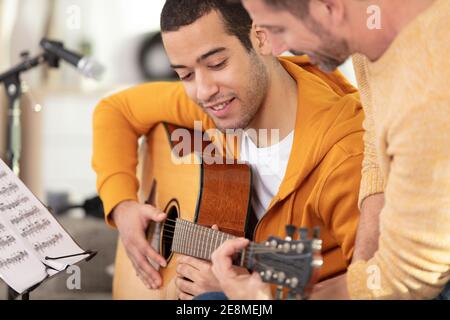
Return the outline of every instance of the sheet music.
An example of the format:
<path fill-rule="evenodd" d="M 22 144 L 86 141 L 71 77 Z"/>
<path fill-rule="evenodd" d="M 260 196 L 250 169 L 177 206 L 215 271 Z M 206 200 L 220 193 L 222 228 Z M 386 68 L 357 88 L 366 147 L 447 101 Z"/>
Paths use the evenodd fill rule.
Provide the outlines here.
<path fill-rule="evenodd" d="M 46 267 L 43 265 L 38 256 L 33 253 L 33 251 L 26 248 L 21 239 L 18 238 L 4 226 L 4 224 L 0 223 L 0 277 L 17 292 L 22 293 L 32 286 L 42 282 L 47 276 Z"/>
<path fill-rule="evenodd" d="M 6 261 L 10 263 L 3 262 L 4 267 L 0 268 L 0 274 L 9 285 L 8 278 L 13 265 L 17 276 L 14 280 L 26 274 L 30 274 L 45 268 L 44 264 L 59 271 L 63 270 L 69 265 L 74 264 L 86 258 L 88 254 L 79 256 L 55 260 L 47 260 L 46 257 L 58 257 L 77 254 L 84 252 L 62 227 L 47 209 L 10 170 L 4 162 L 0 160 L 0 261 Z M 36 268 L 39 260 L 41 267 Z M 22 267 L 28 271 L 18 270 Z"/>

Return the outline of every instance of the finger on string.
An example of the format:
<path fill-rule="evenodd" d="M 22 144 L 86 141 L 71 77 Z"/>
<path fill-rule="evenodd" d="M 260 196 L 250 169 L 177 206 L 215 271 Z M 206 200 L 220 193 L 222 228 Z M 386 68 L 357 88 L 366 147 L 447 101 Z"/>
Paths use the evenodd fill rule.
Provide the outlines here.
<path fill-rule="evenodd" d="M 263 252 L 271 253 L 269 252 L 285 253 L 284 249 L 282 248 L 277 248 L 267 247 L 266 245 L 262 244 L 258 244 L 256 247 L 255 245 L 251 248 L 245 250 L 252 253 L 265 253 Z M 200 245 L 204 245 L 211 244 L 213 240 L 200 240 L 200 239 L 195 241 L 192 245 L 193 246 L 187 246 L 187 248 L 195 248 L 199 246 Z M 162 239 L 166 240 L 170 240 L 174 239 L 174 232 L 168 231 L 167 233 L 172 234 L 170 235 L 163 235 Z M 240 251 L 241 254 L 244 251 Z"/>

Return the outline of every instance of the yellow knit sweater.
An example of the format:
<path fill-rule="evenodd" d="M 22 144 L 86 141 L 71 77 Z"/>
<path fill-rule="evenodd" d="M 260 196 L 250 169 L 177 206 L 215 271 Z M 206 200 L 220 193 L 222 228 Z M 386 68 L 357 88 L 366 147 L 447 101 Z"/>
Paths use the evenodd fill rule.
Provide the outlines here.
<path fill-rule="evenodd" d="M 360 202 L 367 196 L 384 190 L 386 202 L 380 217 L 380 231 L 379 249 L 371 260 L 357 262 L 350 266 L 347 279 L 350 296 L 354 299 L 415 299 L 432 298 L 438 294 L 450 279 L 450 32 L 450 0 L 437 0 L 433 5 L 419 16 L 404 29 L 379 61 L 371 63 L 360 55 L 354 57 L 354 62 L 366 115 L 365 127 L 366 131 L 365 141 L 366 149 L 360 195 Z"/>

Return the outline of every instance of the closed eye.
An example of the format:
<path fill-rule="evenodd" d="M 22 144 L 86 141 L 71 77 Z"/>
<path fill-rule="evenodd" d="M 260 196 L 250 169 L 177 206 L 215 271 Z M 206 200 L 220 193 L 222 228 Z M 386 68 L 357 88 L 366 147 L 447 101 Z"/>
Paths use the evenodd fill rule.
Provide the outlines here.
<path fill-rule="evenodd" d="M 220 69 L 226 65 L 227 61 L 228 60 L 224 60 L 224 61 L 218 64 L 211 66 L 208 67 L 211 69 L 216 70 Z"/>
<path fill-rule="evenodd" d="M 277 35 L 283 34 L 285 31 L 284 29 L 274 29 L 276 30 L 272 30 L 271 33 Z"/>
<path fill-rule="evenodd" d="M 260 26 L 263 28 L 267 30 L 270 34 L 275 35 L 279 35 L 285 32 L 285 28 L 280 27 L 264 26 Z"/>
<path fill-rule="evenodd" d="M 181 81 L 187 81 L 191 79 L 193 75 L 192 71 L 191 73 L 188 74 L 183 76 L 180 76 Z"/>

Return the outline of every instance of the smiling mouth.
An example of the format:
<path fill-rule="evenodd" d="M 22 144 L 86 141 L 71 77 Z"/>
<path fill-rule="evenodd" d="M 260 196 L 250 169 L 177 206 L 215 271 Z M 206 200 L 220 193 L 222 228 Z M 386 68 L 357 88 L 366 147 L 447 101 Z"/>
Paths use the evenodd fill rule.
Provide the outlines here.
<path fill-rule="evenodd" d="M 203 106 L 207 109 L 211 109 L 215 111 L 219 111 L 224 109 L 236 98 L 232 98 L 228 100 L 221 103 L 216 104 L 208 106 Z"/>
<path fill-rule="evenodd" d="M 230 115 L 231 108 L 233 108 L 233 104 L 236 99 L 235 97 L 220 103 L 211 104 L 208 106 L 204 106 L 204 107 L 207 111 L 208 109 L 210 114 L 216 118 L 225 118 Z"/>

